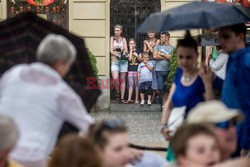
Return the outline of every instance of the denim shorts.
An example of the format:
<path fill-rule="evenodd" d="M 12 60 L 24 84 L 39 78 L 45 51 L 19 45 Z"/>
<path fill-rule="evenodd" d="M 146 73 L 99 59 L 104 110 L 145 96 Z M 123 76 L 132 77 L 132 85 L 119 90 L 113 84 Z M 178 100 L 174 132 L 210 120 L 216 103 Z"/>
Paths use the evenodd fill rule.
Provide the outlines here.
<path fill-rule="evenodd" d="M 146 95 L 151 95 L 152 93 L 152 87 L 151 89 L 152 85 L 152 81 L 148 81 L 140 83 L 139 87 L 139 91 L 140 93 L 144 93 Z"/>
<path fill-rule="evenodd" d="M 115 71 L 122 72 L 128 72 L 128 60 L 126 63 L 122 64 L 118 61 L 119 62 L 112 62 L 111 67 L 111 72 Z"/>
<path fill-rule="evenodd" d="M 162 91 L 164 87 L 164 83 L 167 78 L 169 72 L 167 71 L 156 71 L 156 76 L 158 88 L 159 91 Z"/>

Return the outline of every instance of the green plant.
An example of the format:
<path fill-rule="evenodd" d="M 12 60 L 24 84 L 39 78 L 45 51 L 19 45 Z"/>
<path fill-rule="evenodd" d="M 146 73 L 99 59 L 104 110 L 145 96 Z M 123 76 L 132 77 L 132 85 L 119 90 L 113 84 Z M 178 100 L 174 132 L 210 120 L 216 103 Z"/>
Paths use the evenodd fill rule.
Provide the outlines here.
<path fill-rule="evenodd" d="M 89 57 L 90 63 L 91 65 L 95 76 L 99 75 L 98 74 L 97 61 L 95 55 L 93 55 L 93 54 L 87 47 L 87 52 Z"/>
<path fill-rule="evenodd" d="M 178 65 L 176 53 L 176 49 L 174 49 L 172 56 L 172 58 L 170 60 L 170 71 L 168 76 L 165 82 L 164 83 L 166 86 L 168 91 L 170 89 L 171 85 L 172 84 L 177 70 L 179 66 Z"/>

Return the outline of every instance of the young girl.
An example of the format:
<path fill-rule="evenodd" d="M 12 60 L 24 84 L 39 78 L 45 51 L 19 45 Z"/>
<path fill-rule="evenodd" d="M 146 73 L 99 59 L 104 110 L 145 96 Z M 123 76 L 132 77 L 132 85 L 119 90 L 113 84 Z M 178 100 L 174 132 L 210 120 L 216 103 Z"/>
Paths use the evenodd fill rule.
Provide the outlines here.
<path fill-rule="evenodd" d="M 129 90 L 128 99 L 125 103 L 129 104 L 134 102 L 131 100 L 133 93 L 133 88 L 135 87 L 136 92 L 135 99 L 135 104 L 137 104 L 139 103 L 138 98 L 139 94 L 138 81 L 138 74 L 137 70 L 138 66 L 141 61 L 141 57 L 140 53 L 136 49 L 136 44 L 134 39 L 130 39 L 129 42 L 129 61 L 128 72 Z"/>
<path fill-rule="evenodd" d="M 220 162 L 221 156 L 221 154 L 219 148 L 219 144 L 215 134 L 214 133 L 210 128 L 208 125 L 202 124 L 187 124 L 189 125 L 184 125 L 179 128 L 176 132 L 171 141 L 172 141 L 171 145 L 172 145 L 174 153 L 175 153 L 177 166 L 182 167 L 207 167 L 212 166 Z"/>
<path fill-rule="evenodd" d="M 148 99 L 147 104 L 151 105 L 151 100 L 152 88 L 152 76 L 153 64 L 150 60 L 149 62 L 149 54 L 147 52 L 143 52 L 142 56 L 143 62 L 139 64 L 138 68 L 139 78 L 139 87 L 140 91 L 141 103 L 139 104 L 144 105 L 145 103 L 144 96 L 145 94 L 148 95 Z"/>

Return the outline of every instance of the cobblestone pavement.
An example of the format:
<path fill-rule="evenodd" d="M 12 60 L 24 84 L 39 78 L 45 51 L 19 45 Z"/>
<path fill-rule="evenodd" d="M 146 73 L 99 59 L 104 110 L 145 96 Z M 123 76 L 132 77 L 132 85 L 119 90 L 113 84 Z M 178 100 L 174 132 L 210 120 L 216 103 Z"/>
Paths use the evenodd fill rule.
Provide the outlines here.
<path fill-rule="evenodd" d="M 142 146 L 153 147 L 167 147 L 167 142 L 165 141 L 160 133 L 160 126 L 161 110 L 160 105 L 154 104 L 150 106 L 148 105 L 144 105 L 142 106 L 138 104 L 139 105 L 131 104 L 123 104 L 115 103 L 113 100 L 110 106 L 110 111 L 99 111 L 95 113 L 92 113 L 92 115 L 96 120 L 112 118 L 119 118 L 124 120 L 129 129 L 130 141 L 131 143 Z"/>

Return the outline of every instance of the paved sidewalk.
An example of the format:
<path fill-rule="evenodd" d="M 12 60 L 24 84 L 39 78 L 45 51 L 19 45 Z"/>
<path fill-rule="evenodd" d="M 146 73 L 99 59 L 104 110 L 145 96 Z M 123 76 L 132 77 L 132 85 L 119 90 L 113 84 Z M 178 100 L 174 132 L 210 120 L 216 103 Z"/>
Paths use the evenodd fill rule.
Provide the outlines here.
<path fill-rule="evenodd" d="M 148 105 L 144 105 L 142 106 L 138 104 L 137 105 L 133 104 L 120 104 L 114 101 L 112 101 L 112 103 L 110 107 L 110 111 L 101 111 L 94 113 L 92 113 L 92 115 L 96 120 L 114 118 L 119 118 L 124 120 L 129 129 L 130 141 L 131 143 L 142 146 L 155 147 L 167 147 L 167 143 L 164 139 L 160 133 L 160 127 L 161 109 L 160 105 L 154 104 L 150 106 Z"/>

